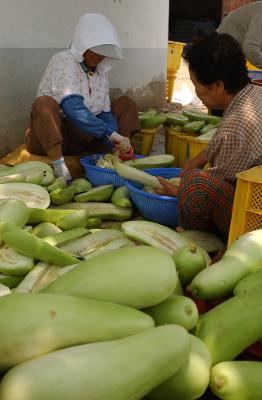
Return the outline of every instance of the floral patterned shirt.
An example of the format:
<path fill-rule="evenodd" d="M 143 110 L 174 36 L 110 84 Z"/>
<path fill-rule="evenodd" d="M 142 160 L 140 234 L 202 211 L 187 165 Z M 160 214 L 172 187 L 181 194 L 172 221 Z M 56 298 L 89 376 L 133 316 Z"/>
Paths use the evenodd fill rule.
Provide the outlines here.
<path fill-rule="evenodd" d="M 54 98 L 59 104 L 64 97 L 74 93 L 83 96 L 85 105 L 95 116 L 102 112 L 106 112 L 110 111 L 109 84 L 108 73 L 90 72 L 85 73 L 80 63 L 76 62 L 69 49 L 54 55 L 50 61 L 45 71 L 39 86 L 37 96 L 41 96 L 45 95 Z"/>

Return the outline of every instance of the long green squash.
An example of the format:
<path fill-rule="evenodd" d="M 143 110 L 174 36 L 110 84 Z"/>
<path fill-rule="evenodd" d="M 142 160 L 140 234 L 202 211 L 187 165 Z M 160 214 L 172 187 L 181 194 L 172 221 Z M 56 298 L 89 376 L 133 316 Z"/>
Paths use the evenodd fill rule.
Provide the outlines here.
<path fill-rule="evenodd" d="M 167 117 L 166 120 L 165 125 L 177 126 L 182 126 L 188 122 L 189 122 L 189 119 L 181 113 L 167 113 L 166 116 Z"/>
<path fill-rule="evenodd" d="M 24 278 L 13 290 L 12 292 L 17 293 L 32 293 L 37 292 L 45 286 L 53 281 L 58 278 L 58 275 L 61 270 L 72 267 L 72 265 L 70 266 L 61 268 L 53 264 L 49 264 L 41 261 L 39 261 L 35 266 Z M 79 264 L 74 264 L 77 265 Z"/>
<path fill-rule="evenodd" d="M 65 216 L 58 220 L 57 225 L 59 227 L 63 230 L 68 230 L 76 228 L 86 228 L 88 222 L 89 216 L 88 210 L 82 209 Z"/>
<path fill-rule="evenodd" d="M 211 354 L 213 365 L 223 361 L 230 361 L 234 359 L 248 347 L 262 338 L 262 292 L 256 292 L 245 295 L 233 297 L 218 305 L 206 313 L 200 316 L 194 334 L 205 342 Z"/>
<path fill-rule="evenodd" d="M 215 125 L 210 123 L 207 123 L 200 131 L 200 135 L 204 135 L 205 134 L 216 127 L 218 124 Z"/>
<path fill-rule="evenodd" d="M 212 128 L 214 129 L 209 130 L 207 133 L 200 135 L 196 138 L 196 140 L 201 142 L 202 141 L 210 141 L 217 131 L 217 128 Z"/>
<path fill-rule="evenodd" d="M 257 271 L 250 274 L 238 282 L 238 283 L 235 287 L 233 293 L 235 295 L 239 295 L 246 294 L 250 292 L 258 291 L 262 291 L 262 269 L 257 270 Z"/>
<path fill-rule="evenodd" d="M 34 262 L 33 258 L 25 256 L 19 253 L 13 248 L 7 245 L 0 246 L 0 273 L 12 276 L 21 276 L 25 275 L 34 268 Z"/>
<path fill-rule="evenodd" d="M 213 393 L 221 399 L 228 400 L 262 400 L 262 363 L 253 361 L 229 361 L 227 362 L 219 363 L 212 368 L 211 372 L 210 387 Z"/>
<path fill-rule="evenodd" d="M 50 192 L 50 200 L 52 204 L 62 204 L 60 205 L 66 204 L 66 203 L 71 201 L 73 197 L 75 192 L 73 187 L 68 186 L 68 187 L 63 188 L 59 188 L 54 190 Z"/>
<path fill-rule="evenodd" d="M 132 159 L 134 160 L 125 161 L 125 165 L 128 165 L 138 169 L 155 168 L 169 167 L 174 161 L 174 156 L 169 154 L 163 154 L 159 155 L 155 155 L 146 157 Z"/>
<path fill-rule="evenodd" d="M 212 115 L 193 109 L 184 109 L 183 111 L 183 115 L 187 117 L 190 121 L 206 121 L 206 123 L 209 123 L 214 125 L 218 124 L 221 120 L 221 117 Z"/>
<path fill-rule="evenodd" d="M 89 233 L 88 229 L 84 228 L 73 228 L 75 229 L 70 229 L 54 235 L 51 235 L 44 237 L 44 241 L 54 246 L 64 245 L 65 244 L 72 241 L 80 238 L 88 234 Z"/>
<path fill-rule="evenodd" d="M 206 390 L 208 386 L 210 377 L 211 357 L 208 349 L 204 342 L 192 335 L 190 335 L 192 346 L 188 362 L 174 375 L 164 382 L 146 396 L 150 399 L 159 400 L 194 400 L 200 398 Z"/>
<path fill-rule="evenodd" d="M 145 185 L 151 186 L 154 188 L 162 188 L 162 186 L 156 177 L 148 173 L 128 165 L 124 163 L 118 162 L 114 162 L 114 165 L 117 172 L 122 178 L 135 181 L 141 183 Z"/>
<path fill-rule="evenodd" d="M 64 211 L 74 210 L 87 209 L 90 217 L 98 217 L 104 220 L 108 220 L 123 221 L 128 220 L 131 218 L 133 210 L 129 207 L 119 207 L 114 205 L 110 203 L 94 202 L 71 202 L 66 204 L 52 207 L 53 211 L 55 210 Z"/>
<path fill-rule="evenodd" d="M 1 221 L 0 224 L 0 235 L 4 243 L 8 244 L 9 246 L 14 248 L 18 252 L 28 257 L 42 261 L 49 262 L 61 266 L 65 266 L 73 264 L 80 262 L 77 258 L 73 257 L 69 254 L 53 246 L 46 242 L 42 239 L 37 237 L 30 233 L 18 227 L 11 223 L 5 221 Z"/>
<path fill-rule="evenodd" d="M 225 253 L 222 259 L 218 262 L 210 267 L 203 270 L 194 278 L 191 284 L 192 293 L 197 297 L 205 300 L 209 299 L 222 298 L 232 293 L 234 288 L 239 281 L 251 273 L 262 268 L 262 228 L 254 231 L 244 234 L 238 239 L 234 241 L 230 248 Z"/>
<path fill-rule="evenodd" d="M 0 400 L 103 400 L 139 400 L 155 387 L 174 374 L 185 364 L 189 356 L 191 342 L 188 333 L 181 327 L 174 325 L 168 325 L 150 329 L 122 339 L 73 347 L 57 351 L 19 365 L 9 371 L 2 380 L 0 390 Z"/>
<path fill-rule="evenodd" d="M 0 176 L 0 184 L 9 183 L 25 183 L 26 181 L 26 176 L 21 173 L 19 174 L 13 174 L 4 176 Z"/>
<path fill-rule="evenodd" d="M 66 181 L 65 181 L 64 177 L 55 177 L 54 179 L 46 188 L 48 192 L 51 192 L 58 189 L 67 187 Z"/>
<path fill-rule="evenodd" d="M 145 244 L 159 248 L 165 251 L 171 255 L 180 247 L 192 243 L 186 238 L 185 238 L 175 231 L 170 228 L 160 224 L 154 222 L 148 221 L 127 221 L 122 224 L 122 228 L 125 234 L 132 239 L 145 243 Z"/>
<path fill-rule="evenodd" d="M 107 184 L 109 185 L 103 185 L 89 189 L 88 191 L 78 194 L 77 193 L 74 197 L 74 201 L 79 202 L 87 202 L 91 201 L 100 202 L 105 202 L 109 200 L 112 194 L 114 189 L 112 184 Z"/>
<path fill-rule="evenodd" d="M 92 188 L 92 184 L 87 180 L 83 178 L 77 178 L 72 181 L 69 186 L 72 187 L 74 187 L 74 190 L 75 194 L 82 193 L 87 191 L 91 189 Z"/>
<path fill-rule="evenodd" d="M 14 293 L 9 296 L 0 299 L 0 318 L 1 322 L 0 339 L 0 370 L 6 370 L 17 364 L 61 348 L 88 343 L 116 339 L 128 336 L 153 327 L 154 323 L 150 317 L 140 311 L 127 307 L 111 303 L 70 296 L 59 296 L 41 293 L 29 294 Z"/>
<path fill-rule="evenodd" d="M 155 116 L 147 117 L 143 118 L 140 122 L 140 128 L 143 129 L 153 129 L 160 125 L 165 123 L 166 119 L 166 118 L 165 114 L 156 114 Z"/>
<path fill-rule="evenodd" d="M 110 229 L 100 230 L 90 235 L 82 236 L 83 241 L 81 242 L 79 239 L 73 240 L 66 244 L 59 247 L 63 250 L 74 256 L 76 256 L 82 259 L 88 260 L 94 257 L 103 253 L 124 247 L 133 247 L 137 245 L 132 241 L 123 235 L 118 236 L 116 232 L 120 232 L 116 230 Z M 76 268 L 78 265 L 76 263 Z"/>
<path fill-rule="evenodd" d="M 147 110 L 143 111 L 138 111 L 138 115 L 139 121 L 141 121 L 146 118 L 152 117 L 156 115 L 157 115 L 158 111 L 156 108 L 148 108 Z"/>
<path fill-rule="evenodd" d="M 55 224 L 62 218 L 75 212 L 72 210 L 62 209 L 60 210 L 48 208 L 46 209 L 30 208 L 30 213 L 28 223 L 31 224 L 38 224 L 44 222 L 48 222 L 55 223 Z"/>
<path fill-rule="evenodd" d="M 95 299 L 115 302 L 137 308 L 142 308 L 149 307 L 162 301 L 170 295 L 171 295 L 175 288 L 177 279 L 176 269 L 171 256 L 161 250 L 147 246 L 138 246 L 136 247 L 122 248 L 102 254 L 88 260 L 81 262 L 78 267 L 71 270 L 43 289 L 43 292 L 67 294 L 90 297 Z"/>
<path fill-rule="evenodd" d="M 32 234 L 38 237 L 43 238 L 50 235 L 57 235 L 57 234 L 62 232 L 62 229 L 61 229 L 55 224 L 51 222 L 44 222 L 35 226 L 32 230 Z"/>
<path fill-rule="evenodd" d="M 8 183 L 4 184 L 0 184 L 0 199 L 15 199 L 23 201 L 27 207 L 31 207 L 40 208 L 44 209 L 48 207 L 50 203 L 50 197 L 48 192 L 46 189 L 39 185 L 28 183 Z"/>
<path fill-rule="evenodd" d="M 100 249 L 107 244 L 116 239 L 125 238 L 125 235 L 121 231 L 112 229 L 102 229 L 90 234 L 88 234 L 67 244 L 61 245 L 60 248 L 69 254 L 75 257 L 81 258 L 85 258 L 85 257 L 90 255 L 91 253 Z"/>
<path fill-rule="evenodd" d="M 44 177 L 41 182 L 41 185 L 45 185 L 44 186 L 48 185 L 53 181 L 54 177 L 53 171 L 50 165 L 47 164 L 43 162 L 39 161 L 35 160 L 37 161 L 27 161 L 19 163 L 14 166 L 10 167 L 9 170 L 1 169 L 0 172 L 0 176 L 4 176 L 8 173 L 9 174 L 14 174 L 25 173 L 25 175 L 33 169 L 36 170 L 38 169 L 39 171 L 44 173 Z"/>
<path fill-rule="evenodd" d="M 11 166 L 0 163 L 0 170 L 1 174 L 2 172 L 10 170 L 12 167 Z"/>
<path fill-rule="evenodd" d="M 111 197 L 111 201 L 115 206 L 126 207 L 131 207 L 133 206 L 132 202 L 130 198 L 130 194 L 129 189 L 125 186 L 121 186 L 117 188 L 116 188 L 113 193 Z"/>
<path fill-rule="evenodd" d="M 134 242 L 129 239 L 125 237 L 121 237 L 123 238 L 118 238 L 111 241 L 102 246 L 96 250 L 88 254 L 85 254 L 84 257 L 87 260 L 92 258 L 100 254 L 115 250 L 120 248 L 127 247 L 135 247 L 136 245 Z"/>
<path fill-rule="evenodd" d="M 101 218 L 99 217 L 89 217 L 87 221 L 87 225 L 86 228 L 89 229 L 97 229 L 101 228 L 101 226 L 103 222 Z"/>
<path fill-rule="evenodd" d="M 110 241 L 100 246 L 92 251 L 82 255 L 85 260 L 90 260 L 90 259 L 95 257 L 98 255 L 121 248 L 126 247 L 134 247 L 137 245 L 126 237 L 121 237 Z M 74 265 L 68 266 L 58 270 L 58 276 L 61 276 L 74 268 L 76 268 L 80 264 L 76 264 Z"/>
<path fill-rule="evenodd" d="M 183 127 L 183 131 L 189 133 L 196 133 L 200 131 L 205 125 L 205 121 L 201 120 L 197 121 L 193 121 L 186 123 Z"/>
<path fill-rule="evenodd" d="M 16 226 L 20 227 L 24 227 L 24 226 L 27 222 L 29 218 L 30 212 L 26 205 L 21 200 L 15 199 L 9 199 L 7 200 L 0 200 L 0 221 L 5 221 L 14 223 Z"/>
<path fill-rule="evenodd" d="M 21 180 L 19 181 L 22 183 L 29 183 L 36 184 L 40 185 L 42 181 L 45 177 L 45 171 L 42 170 L 37 168 L 31 168 L 33 169 L 24 170 L 23 172 L 11 175 L 10 178 L 11 178 L 10 182 L 14 182 L 16 181 L 11 179 L 17 179 L 14 177 L 16 177 L 20 176 Z M 5 180 L 4 179 L 4 178 L 8 179 L 8 175 L 4 176 L 6 177 L 0 177 L 0 182 L 2 183 L 6 183 L 1 181 Z M 8 183 L 8 182 L 9 181 L 5 182 Z"/>

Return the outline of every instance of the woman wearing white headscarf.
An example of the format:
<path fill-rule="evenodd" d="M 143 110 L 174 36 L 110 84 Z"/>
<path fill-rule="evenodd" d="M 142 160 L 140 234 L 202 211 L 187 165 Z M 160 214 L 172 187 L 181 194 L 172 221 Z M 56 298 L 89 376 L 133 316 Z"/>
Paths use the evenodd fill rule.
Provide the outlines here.
<path fill-rule="evenodd" d="M 106 17 L 100 14 L 92 13 L 81 17 L 76 28 L 70 49 L 55 54 L 50 61 L 39 85 L 37 97 L 32 105 L 31 124 L 26 133 L 26 143 L 28 151 L 35 154 L 48 155 L 52 162 L 56 176 L 64 176 L 66 180 L 71 178 L 63 156 L 68 154 L 93 153 L 114 148 L 123 153 L 128 153 L 131 147 L 129 139 L 132 133 L 139 129 L 137 108 L 133 100 L 123 95 L 110 105 L 108 72 L 110 68 L 110 59 L 122 59 L 122 54 L 115 27 Z"/>

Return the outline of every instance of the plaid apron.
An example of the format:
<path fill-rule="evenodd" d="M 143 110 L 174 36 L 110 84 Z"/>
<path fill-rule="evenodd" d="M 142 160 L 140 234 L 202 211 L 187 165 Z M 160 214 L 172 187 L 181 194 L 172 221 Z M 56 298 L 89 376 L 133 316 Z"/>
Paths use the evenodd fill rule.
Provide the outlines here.
<path fill-rule="evenodd" d="M 188 229 L 204 230 L 222 234 L 222 236 L 226 237 L 229 231 L 235 190 L 235 187 L 220 177 L 210 175 L 208 171 L 196 169 L 187 172 L 184 176 L 179 187 L 178 200 L 179 198 L 179 223 L 183 228 Z"/>

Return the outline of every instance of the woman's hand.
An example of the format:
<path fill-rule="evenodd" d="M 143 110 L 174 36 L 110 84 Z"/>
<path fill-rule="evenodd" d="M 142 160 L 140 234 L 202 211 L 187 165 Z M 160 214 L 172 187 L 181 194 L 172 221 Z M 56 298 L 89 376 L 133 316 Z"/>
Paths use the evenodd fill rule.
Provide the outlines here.
<path fill-rule="evenodd" d="M 195 158 L 191 158 L 193 159 L 190 159 L 186 161 L 182 170 L 180 173 L 180 176 L 182 176 L 185 172 L 190 170 L 193 169 L 199 168 L 197 161 Z"/>
<path fill-rule="evenodd" d="M 161 195 L 175 197 L 177 197 L 178 193 L 178 186 L 176 186 L 170 183 L 165 179 L 164 178 L 159 176 L 160 177 L 157 177 L 162 186 L 162 189 L 154 188 L 155 192 Z"/>
<path fill-rule="evenodd" d="M 192 169 L 196 169 L 203 168 L 207 161 L 207 159 L 205 155 L 205 150 L 203 150 L 196 156 L 186 161 L 182 170 L 179 175 L 181 177 L 188 171 Z"/>
<path fill-rule="evenodd" d="M 110 137 L 110 140 L 116 148 L 120 153 L 127 153 L 130 151 L 131 147 L 130 141 L 129 138 L 123 136 L 115 132 L 113 132 Z"/>

